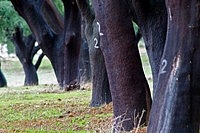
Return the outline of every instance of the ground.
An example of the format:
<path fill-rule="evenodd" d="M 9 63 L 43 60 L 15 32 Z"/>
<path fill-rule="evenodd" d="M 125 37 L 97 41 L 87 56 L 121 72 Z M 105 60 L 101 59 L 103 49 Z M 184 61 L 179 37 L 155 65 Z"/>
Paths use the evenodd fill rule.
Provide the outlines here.
<path fill-rule="evenodd" d="M 87 132 L 106 133 L 111 132 L 112 124 L 114 120 L 112 112 L 112 103 L 98 108 L 93 108 L 89 107 L 89 103 L 91 98 L 91 87 L 90 83 L 86 84 L 83 90 L 77 90 L 66 92 L 61 91 L 57 85 L 56 79 L 53 71 L 49 61 L 45 57 L 38 72 L 40 86 L 25 87 L 23 86 L 24 80 L 24 74 L 21 65 L 17 59 L 1 60 L 1 65 L 2 71 L 6 78 L 8 83 L 8 87 L 0 88 L 0 133 L 24 132 L 39 133 L 47 132 L 72 133 L 89 133 Z M 145 70 L 146 77 L 151 81 L 151 72 L 149 68 L 148 59 L 146 58 L 144 48 L 140 51 L 142 58 L 143 62 L 143 66 Z M 133 130 L 132 133 L 146 133 L 146 127 L 145 127 Z M 150 81 L 150 87 L 152 85 Z"/>
<path fill-rule="evenodd" d="M 17 58 L 9 58 L 1 61 L 1 67 L 4 74 L 7 80 L 8 86 L 23 86 L 25 77 L 24 74 L 22 67 L 20 63 Z M 39 84 L 57 84 L 57 81 L 54 73 L 50 64 L 49 60 L 45 57 L 42 62 L 41 66 L 38 71 Z"/>
<path fill-rule="evenodd" d="M 0 91 L 0 100 L 2 101 L 0 104 L 0 133 L 21 132 L 48 132 L 79 133 L 86 133 L 90 132 L 103 133 L 107 133 L 111 131 L 113 121 L 114 121 L 112 113 L 112 103 L 98 108 L 89 107 L 89 103 L 91 96 L 91 90 L 88 89 L 84 90 L 76 90 L 68 92 L 64 92 L 60 90 L 57 86 L 41 85 L 42 86 L 26 87 L 20 87 L 2 88 Z M 146 128 L 141 128 L 143 129 L 139 129 L 138 133 L 145 133 Z"/>

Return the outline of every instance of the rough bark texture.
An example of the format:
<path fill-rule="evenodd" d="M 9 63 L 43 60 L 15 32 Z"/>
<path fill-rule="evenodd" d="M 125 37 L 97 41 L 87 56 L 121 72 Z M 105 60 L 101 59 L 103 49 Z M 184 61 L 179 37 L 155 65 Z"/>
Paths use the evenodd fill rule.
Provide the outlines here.
<path fill-rule="evenodd" d="M 146 48 L 150 63 L 152 71 L 153 81 L 153 89 L 155 92 L 158 79 L 159 70 L 161 59 L 163 52 L 166 38 L 167 28 L 167 12 L 165 4 L 165 0 L 147 0 L 149 1 L 143 0 L 131 0 L 131 3 L 129 0 L 129 4 L 131 5 L 132 12 L 131 12 L 133 20 L 137 23 L 143 36 Z"/>
<path fill-rule="evenodd" d="M 25 19 L 34 35 L 38 43 L 46 56 L 48 57 L 51 62 L 60 87 L 69 90 L 76 86 L 79 81 L 78 71 L 78 66 L 79 52 L 81 40 L 81 24 L 80 26 L 81 19 L 79 11 L 76 3 L 72 0 L 67 1 L 63 1 L 65 9 L 65 14 L 64 21 L 51 0 L 11 0 L 11 1 L 15 8 L 21 16 Z"/>
<path fill-rule="evenodd" d="M 90 82 L 91 82 L 91 69 L 90 64 L 89 53 L 89 49 L 88 44 L 87 42 L 84 34 L 83 31 L 82 31 L 82 42 L 80 50 L 80 58 L 79 62 L 80 70 L 80 82 L 82 82 L 84 84 Z M 83 30 L 84 26 L 83 25 L 84 24 L 82 20 L 82 30 Z"/>
<path fill-rule="evenodd" d="M 40 48 L 35 46 L 35 43 L 36 41 L 32 34 L 28 36 L 23 36 L 23 30 L 17 27 L 15 33 L 13 35 L 13 40 L 15 48 L 16 54 L 22 65 L 24 70 L 25 76 L 24 86 L 25 85 L 37 85 L 38 83 L 37 69 L 39 66 L 41 62 L 41 60 L 40 58 L 36 64 L 36 68 L 35 65 L 33 63 L 33 58 L 34 56 Z"/>
<path fill-rule="evenodd" d="M 71 0 L 67 1 L 63 0 L 63 2 L 65 10 L 65 15 L 64 20 L 65 18 L 64 25 L 65 25 L 64 30 L 64 67 L 65 65 L 63 72 L 64 72 L 64 76 L 63 83 L 65 85 L 71 84 L 75 84 L 76 85 L 79 81 L 78 82 L 79 78 L 78 76 L 79 74 L 79 66 L 78 68 L 79 62 L 79 54 L 81 42 L 81 16 L 78 8 L 77 5 L 74 0 Z M 69 87 L 64 87 L 67 88 Z"/>
<path fill-rule="evenodd" d="M 89 5 L 89 4 L 88 0 L 76 0 L 77 3 L 84 19 L 85 21 L 86 26 L 85 27 L 85 33 L 89 48 L 90 63 L 91 67 L 92 77 L 92 97 L 91 101 L 90 106 L 97 107 L 105 103 L 110 103 L 112 100 L 109 85 L 108 78 L 106 70 L 104 58 L 102 52 L 100 48 L 100 44 L 99 33 L 98 28 L 99 28 L 95 19 L 95 16 Z"/>
<path fill-rule="evenodd" d="M 105 1 L 101 0 L 93 0 L 93 4 L 95 11 L 96 19 L 100 26 L 99 35 L 100 33 L 100 46 L 102 50 L 105 60 L 106 67 L 108 75 L 113 102 L 113 106 L 114 116 L 116 119 L 114 126 L 114 131 L 124 130 L 128 131 L 131 130 L 139 124 L 145 123 L 146 112 L 142 115 L 143 110 L 147 111 L 147 101 L 151 101 L 148 85 L 143 72 L 140 58 L 137 46 L 137 44 L 134 44 L 136 38 L 134 32 L 131 19 L 129 15 L 129 7 L 124 1 L 118 0 L 109 0 Z M 141 123 L 140 123 L 136 115 L 140 115 L 138 116 L 141 117 Z M 148 93 L 145 93 L 147 89 Z"/>
<path fill-rule="evenodd" d="M 200 117 L 200 84 L 199 86 L 200 77 L 199 70 L 200 66 L 199 62 L 200 58 L 200 48 L 199 44 L 200 40 L 200 2 L 195 0 L 166 0 L 166 2 L 168 13 L 168 25 L 167 40 L 165 46 L 164 53 L 162 59 L 162 65 L 160 68 L 157 88 L 155 92 L 153 103 L 148 130 L 149 133 L 156 133 L 160 132 L 169 133 L 199 133 Z"/>

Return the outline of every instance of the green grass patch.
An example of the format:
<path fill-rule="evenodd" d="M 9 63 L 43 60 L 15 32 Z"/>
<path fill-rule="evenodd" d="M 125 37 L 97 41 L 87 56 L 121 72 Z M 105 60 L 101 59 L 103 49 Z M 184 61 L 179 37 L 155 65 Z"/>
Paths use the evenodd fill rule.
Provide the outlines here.
<path fill-rule="evenodd" d="M 22 66 L 18 59 L 13 59 L 15 60 L 7 60 L 1 61 L 1 69 L 6 72 L 9 73 L 17 73 L 22 71 Z"/>
<path fill-rule="evenodd" d="M 62 132 L 73 133 L 77 132 L 84 133 L 93 132 L 99 129 L 101 129 L 100 125 L 106 125 L 105 122 L 112 123 L 109 121 L 107 121 L 112 119 L 112 109 L 111 105 L 98 108 L 93 108 L 89 107 L 89 103 L 91 98 L 91 91 L 87 90 L 80 90 L 67 92 L 63 92 L 58 89 L 53 90 L 50 92 L 45 89 L 39 91 L 41 88 L 49 86 L 34 86 L 35 92 L 33 91 L 32 87 L 19 87 L 9 88 L 9 91 L 0 91 L 0 131 L 2 130 L 6 132 Z"/>
<path fill-rule="evenodd" d="M 1 69 L 6 72 L 9 73 L 18 73 L 22 71 L 23 71 L 22 65 L 18 59 L 17 57 L 16 59 L 6 60 L 1 61 Z M 44 57 L 39 68 L 39 70 L 52 70 L 52 66 L 48 58 L 46 57 Z M 37 57 L 35 57 L 33 63 L 35 63 L 37 59 Z"/>

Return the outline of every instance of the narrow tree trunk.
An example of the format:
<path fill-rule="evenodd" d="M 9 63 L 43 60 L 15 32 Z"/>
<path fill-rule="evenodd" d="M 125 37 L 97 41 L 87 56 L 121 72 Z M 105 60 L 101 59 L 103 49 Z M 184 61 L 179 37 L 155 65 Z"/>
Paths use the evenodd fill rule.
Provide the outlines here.
<path fill-rule="evenodd" d="M 77 3 L 84 19 L 85 21 L 86 26 L 85 27 L 85 33 L 89 48 L 90 63 L 91 67 L 92 79 L 92 97 L 91 101 L 90 106 L 97 107 L 102 105 L 106 103 L 110 103 L 112 100 L 109 85 L 107 73 L 106 69 L 105 64 L 104 58 L 102 52 L 100 48 L 100 41 L 99 37 L 100 37 L 98 29 L 99 28 L 97 23 L 95 19 L 95 16 L 89 5 L 89 1 L 87 0 L 76 0 Z"/>
<path fill-rule="evenodd" d="M 7 82 L 5 77 L 2 72 L 0 68 L 0 87 L 4 87 L 7 86 Z"/>
<path fill-rule="evenodd" d="M 94 48 L 94 46 L 90 46 L 90 55 L 91 65 L 91 69 L 93 73 L 92 74 L 92 93 L 92 97 L 91 101 L 90 106 L 94 107 L 98 107 L 105 103 L 109 104 L 112 100 L 111 94 L 110 91 L 108 78 L 103 55 L 101 50 L 99 49 Z"/>
<path fill-rule="evenodd" d="M 134 44 L 136 38 L 134 32 L 131 19 L 129 15 L 129 7 L 123 1 L 119 0 L 110 0 L 104 1 L 100 0 L 93 0 L 93 4 L 95 9 L 96 17 L 100 30 L 99 29 L 101 43 L 100 44 L 105 60 L 110 86 L 113 102 L 113 106 L 114 116 L 116 120 L 114 127 L 114 131 L 124 130 L 129 131 L 138 125 L 146 123 L 145 121 L 147 110 L 147 101 L 151 101 L 150 96 L 148 85 L 144 75 L 138 49 L 136 44 Z M 138 120 L 141 116 L 141 121 Z M 144 109 L 146 112 L 142 113 Z"/>
<path fill-rule="evenodd" d="M 148 131 L 150 133 L 164 132 L 165 133 L 199 133 L 200 117 L 200 84 L 199 86 L 200 77 L 199 70 L 200 66 L 199 62 L 200 58 L 200 48 L 199 44 L 200 40 L 200 20 L 199 18 L 200 12 L 199 8 L 200 2 L 195 0 L 166 0 L 167 7 L 168 13 L 168 26 L 167 39 L 164 52 L 162 59 L 162 66 L 160 67 L 158 84 L 156 90 L 149 122 Z"/>
<path fill-rule="evenodd" d="M 38 85 L 38 77 L 36 72 L 37 70 L 34 65 L 33 62 L 33 58 L 35 54 L 36 54 L 39 49 L 39 47 L 37 48 L 35 48 L 35 40 L 33 36 L 31 35 L 25 37 L 24 35 L 23 37 L 23 33 L 22 29 L 18 28 L 16 28 L 16 32 L 13 35 L 13 40 L 16 52 L 16 54 L 22 65 L 25 73 L 25 78 L 24 85 Z"/>
<path fill-rule="evenodd" d="M 87 83 L 91 81 L 91 69 L 90 65 L 89 50 L 88 44 L 87 42 L 84 34 L 83 31 L 81 32 L 83 33 L 82 36 L 82 42 L 80 50 L 80 58 L 79 62 L 80 70 L 80 82 L 85 83 Z M 82 26 L 82 30 L 83 30 L 85 29 Z M 83 22 L 82 25 L 83 26 Z"/>

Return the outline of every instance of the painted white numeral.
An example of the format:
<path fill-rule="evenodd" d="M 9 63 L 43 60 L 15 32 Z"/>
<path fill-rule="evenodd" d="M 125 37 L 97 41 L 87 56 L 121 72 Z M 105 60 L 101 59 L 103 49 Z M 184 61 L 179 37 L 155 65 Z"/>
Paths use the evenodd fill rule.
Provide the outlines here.
<path fill-rule="evenodd" d="M 99 22 L 97 22 L 99 32 L 100 36 L 102 36 L 105 34 L 101 33 L 100 29 L 101 30 Z"/>
<path fill-rule="evenodd" d="M 98 42 L 97 38 L 94 38 L 94 42 L 95 42 L 94 46 L 95 48 L 99 48 L 98 43 Z"/>
<path fill-rule="evenodd" d="M 160 74 L 162 74 L 166 73 L 166 70 L 165 70 L 167 66 L 167 64 L 168 64 L 166 59 L 165 58 L 162 62 L 162 64 Z"/>

